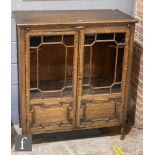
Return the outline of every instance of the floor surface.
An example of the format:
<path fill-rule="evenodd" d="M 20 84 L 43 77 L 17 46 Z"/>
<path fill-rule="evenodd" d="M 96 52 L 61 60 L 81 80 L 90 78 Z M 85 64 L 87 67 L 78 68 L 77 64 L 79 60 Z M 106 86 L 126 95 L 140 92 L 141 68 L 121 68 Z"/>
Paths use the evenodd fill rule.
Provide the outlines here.
<path fill-rule="evenodd" d="M 124 154 L 125 155 L 142 155 L 143 153 L 143 130 L 139 129 L 131 128 L 133 129 L 129 130 L 124 140 L 120 140 L 120 134 L 119 136 L 120 130 L 118 129 L 98 129 L 79 131 L 50 134 L 35 135 L 33 138 L 32 152 L 18 152 L 14 151 L 14 145 L 12 148 L 12 155 L 117 155 L 117 154 L 114 150 L 114 146 L 119 146 Z"/>

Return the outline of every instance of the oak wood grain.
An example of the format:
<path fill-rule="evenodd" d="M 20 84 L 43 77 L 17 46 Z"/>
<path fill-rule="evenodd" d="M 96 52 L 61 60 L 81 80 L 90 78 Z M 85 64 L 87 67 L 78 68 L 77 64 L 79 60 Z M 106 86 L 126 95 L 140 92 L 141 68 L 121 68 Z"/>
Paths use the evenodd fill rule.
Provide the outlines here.
<path fill-rule="evenodd" d="M 37 25 L 46 25 L 65 24 L 78 24 L 101 23 L 133 23 L 138 21 L 134 18 L 118 10 L 114 10 L 108 9 L 110 10 L 73 10 L 53 11 L 15 11 L 13 12 L 13 16 L 15 17 L 17 25 L 19 26 L 30 25 L 28 26 Z"/>
<path fill-rule="evenodd" d="M 131 63 L 134 31 L 134 27 L 137 20 L 134 18 L 118 10 L 79 10 L 71 11 L 65 10 L 67 11 L 15 11 L 13 14 L 16 20 L 18 31 L 18 44 L 19 48 L 18 53 L 19 57 L 20 87 L 20 111 L 23 134 L 31 133 L 32 134 L 78 130 L 93 128 L 121 126 L 123 130 L 126 122 L 127 106 L 130 82 Z M 68 58 L 66 58 L 65 50 L 67 49 L 67 45 L 63 43 L 50 44 L 46 43 L 38 48 L 40 51 L 38 58 L 39 58 L 39 69 L 40 67 L 39 77 L 40 81 L 51 81 L 58 80 L 63 77 L 66 71 L 62 63 L 62 61 L 67 60 L 68 68 L 73 68 L 69 75 L 69 76 L 72 81 L 72 96 L 50 97 L 31 98 L 31 94 L 30 90 L 31 86 L 31 80 L 35 82 L 36 76 L 36 68 L 37 58 L 30 49 L 30 37 L 44 37 L 49 40 L 48 36 L 67 36 L 72 35 L 74 39 L 73 40 L 72 55 L 69 54 L 69 48 L 68 51 Z M 116 71 L 120 74 L 117 82 L 120 82 L 120 88 L 119 92 L 111 92 L 111 89 L 114 85 L 114 82 L 107 86 L 110 92 L 106 93 L 92 94 L 83 93 L 83 84 L 84 78 L 89 78 L 90 75 L 97 80 L 101 77 L 112 77 L 117 78 Z M 108 40 L 101 46 L 101 40 L 95 40 L 93 45 L 86 50 L 85 49 L 85 35 L 108 34 L 110 33 L 114 35 L 122 33 L 124 34 L 124 40 L 123 47 L 120 51 L 121 55 L 117 54 L 116 47 L 121 46 L 116 42 L 116 38 L 114 36 L 112 41 Z M 54 65 L 58 66 L 52 77 L 48 70 L 49 67 Z M 92 69 L 93 77 L 90 73 L 90 53 L 92 49 L 95 53 L 92 54 Z M 102 85 L 99 80 L 97 84 Z M 65 56 L 61 56 L 63 52 Z M 120 70 L 116 70 L 118 66 Z M 71 41 L 70 39 L 67 44 Z"/>

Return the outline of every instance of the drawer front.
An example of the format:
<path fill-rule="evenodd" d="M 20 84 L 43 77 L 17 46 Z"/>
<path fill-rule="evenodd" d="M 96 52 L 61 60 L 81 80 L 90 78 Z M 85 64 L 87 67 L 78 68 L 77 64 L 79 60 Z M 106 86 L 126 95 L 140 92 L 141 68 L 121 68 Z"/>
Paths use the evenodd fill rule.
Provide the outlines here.
<path fill-rule="evenodd" d="M 109 123 L 109 125 L 113 124 L 112 122 L 116 123 L 117 122 L 119 123 L 121 120 L 120 111 L 121 113 L 121 98 L 119 95 L 114 97 L 113 97 L 109 95 L 108 96 L 97 98 L 87 97 L 87 99 L 81 99 L 80 112 L 80 125 L 81 127 L 86 126 L 103 125 L 103 126 Z"/>
<path fill-rule="evenodd" d="M 49 130 L 53 131 L 58 130 L 63 130 L 70 129 L 74 127 L 73 116 L 73 106 L 72 108 L 73 102 L 67 102 L 69 103 L 63 102 L 57 103 L 51 102 L 53 103 L 45 103 L 44 101 L 44 103 L 33 105 L 31 105 L 31 111 L 27 114 L 28 120 L 27 119 L 28 132 L 36 133 L 39 132 L 45 132 Z"/>

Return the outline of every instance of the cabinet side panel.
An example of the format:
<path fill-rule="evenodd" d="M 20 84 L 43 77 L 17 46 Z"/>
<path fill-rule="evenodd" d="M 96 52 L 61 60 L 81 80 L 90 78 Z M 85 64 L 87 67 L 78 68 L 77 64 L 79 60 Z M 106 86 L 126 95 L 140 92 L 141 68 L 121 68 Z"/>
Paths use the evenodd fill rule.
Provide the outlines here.
<path fill-rule="evenodd" d="M 26 132 L 26 108 L 25 91 L 25 45 L 24 30 L 22 28 L 18 28 L 18 62 L 19 78 L 19 98 L 20 116 L 20 120 L 22 128 L 22 133 L 25 134 Z"/>
<path fill-rule="evenodd" d="M 127 108 L 129 96 L 130 84 L 131 73 L 132 59 L 133 48 L 134 38 L 134 33 L 135 25 L 131 25 L 131 27 L 129 29 L 130 32 L 128 46 L 129 46 L 128 51 L 128 64 L 126 78 L 126 83 L 125 87 L 124 100 L 123 115 L 123 122 L 122 122 L 124 127 L 125 124 L 127 115 Z"/>

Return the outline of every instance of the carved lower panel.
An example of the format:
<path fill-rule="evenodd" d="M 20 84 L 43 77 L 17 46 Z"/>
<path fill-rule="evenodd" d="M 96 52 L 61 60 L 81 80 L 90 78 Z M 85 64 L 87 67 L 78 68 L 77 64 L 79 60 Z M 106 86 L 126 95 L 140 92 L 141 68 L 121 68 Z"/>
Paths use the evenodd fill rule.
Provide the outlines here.
<path fill-rule="evenodd" d="M 98 104 L 97 106 L 96 103 L 92 104 L 86 104 L 85 119 L 98 119 L 103 117 L 104 118 L 114 117 L 115 113 L 115 103 L 113 103 L 109 104 L 100 102 L 100 104 L 98 101 L 97 105 Z"/>
<path fill-rule="evenodd" d="M 68 122 L 67 119 L 67 112 L 66 114 L 67 109 L 63 107 L 56 106 L 54 107 L 45 108 L 37 107 L 35 109 L 35 120 L 34 120 L 36 124 L 44 123 L 47 124 L 45 123 L 50 123 L 52 121 L 54 123 L 58 122 L 62 122 L 66 123 Z"/>
<path fill-rule="evenodd" d="M 44 128 L 45 129 L 50 127 L 51 129 L 54 128 L 65 128 L 69 127 L 69 128 L 73 126 L 72 124 L 73 120 L 73 112 L 72 107 L 71 105 L 66 103 L 65 104 L 61 103 L 63 104 L 44 105 L 46 104 L 36 105 L 32 105 L 31 108 L 31 112 L 27 114 L 28 118 L 28 125 L 30 128 L 31 129 L 40 129 Z"/>
<path fill-rule="evenodd" d="M 120 120 L 120 113 L 121 97 L 119 96 L 115 97 L 107 97 L 103 99 L 98 100 L 96 99 L 82 99 L 81 102 L 80 116 L 81 124 L 93 124 L 97 122 L 106 122 L 116 120 Z"/>

